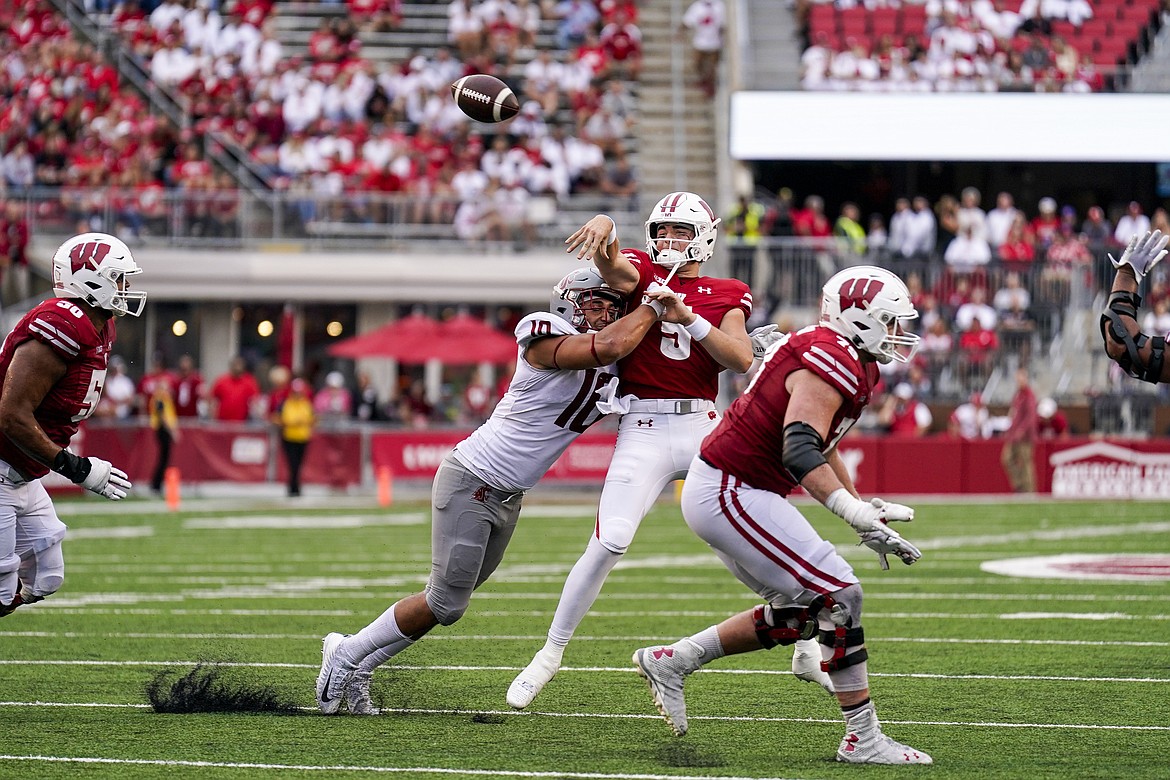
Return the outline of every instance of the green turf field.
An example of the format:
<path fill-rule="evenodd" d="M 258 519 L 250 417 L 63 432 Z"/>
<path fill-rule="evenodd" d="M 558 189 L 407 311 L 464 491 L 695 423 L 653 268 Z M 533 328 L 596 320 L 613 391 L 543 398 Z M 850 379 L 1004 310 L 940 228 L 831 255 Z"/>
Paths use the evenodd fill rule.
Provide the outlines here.
<path fill-rule="evenodd" d="M 1165 582 L 1086 581 L 1012 577 L 981 571 L 983 561 L 1068 553 L 1170 553 L 1170 505 L 1147 503 L 1007 503 L 918 504 L 918 519 L 903 532 L 924 550 L 921 562 L 881 572 L 871 551 L 852 546 L 853 531 L 816 505 L 805 510 L 854 565 L 866 589 L 866 627 L 873 695 L 888 734 L 934 755 L 934 767 L 855 767 L 832 760 L 843 730 L 836 704 L 818 688 L 790 677 L 788 648 L 721 659 L 687 680 L 690 734 L 676 739 L 657 715 L 629 657 L 636 647 L 686 636 L 757 602 L 683 525 L 676 506 L 664 501 L 651 515 L 566 654 L 565 667 L 525 714 L 513 713 L 503 701 L 508 684 L 541 645 L 563 581 L 592 528 L 594 506 L 529 502 L 505 562 L 457 626 L 437 630 L 374 675 L 374 696 L 386 710 L 376 718 L 315 715 L 313 691 L 323 633 L 357 631 L 397 598 L 421 589 L 430 564 L 427 506 L 312 508 L 219 503 L 174 514 L 155 512 L 155 504 L 84 501 L 61 506 L 70 527 L 66 585 L 54 598 L 0 620 L 0 778 L 79 777 L 164 778 L 374 777 L 737 778 L 840 778 L 927 775 L 933 778 L 1169 778 L 1170 768 L 1170 590 Z M 179 676 L 201 661 L 219 663 L 222 679 L 269 691 L 276 700 L 301 709 L 290 714 L 158 714 L 148 707 L 145 688 L 162 670 Z"/>

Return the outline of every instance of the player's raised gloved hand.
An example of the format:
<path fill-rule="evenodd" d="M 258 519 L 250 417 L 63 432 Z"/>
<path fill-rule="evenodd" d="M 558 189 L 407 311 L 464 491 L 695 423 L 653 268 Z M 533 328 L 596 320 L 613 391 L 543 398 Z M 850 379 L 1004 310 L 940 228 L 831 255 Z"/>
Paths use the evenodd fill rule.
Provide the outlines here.
<path fill-rule="evenodd" d="M 829 495 L 825 503 L 827 508 L 842 518 L 860 534 L 886 529 L 889 521 L 912 521 L 914 516 L 914 510 L 910 507 L 875 498 L 868 502 L 856 498 L 843 488 L 839 488 Z"/>
<path fill-rule="evenodd" d="M 1167 245 L 1170 241 L 1170 236 L 1164 235 L 1158 229 L 1143 235 L 1135 233 L 1131 238 L 1120 258 L 1115 260 L 1112 254 L 1107 255 L 1114 267 L 1118 269 L 1124 266 L 1130 267 L 1139 283 L 1168 252 Z"/>
<path fill-rule="evenodd" d="M 759 360 L 763 358 L 768 348 L 773 344 L 783 338 L 783 333 L 777 332 L 779 328 L 778 324 L 769 324 L 755 329 L 749 333 L 753 351 L 753 358 Z"/>
<path fill-rule="evenodd" d="M 641 303 L 649 306 L 654 309 L 660 319 L 663 316 L 670 302 L 661 300 L 662 294 L 669 294 L 681 304 L 686 294 L 679 293 L 671 289 L 667 286 L 658 282 L 651 282 L 647 287 Z"/>
<path fill-rule="evenodd" d="M 868 532 L 861 535 L 861 543 L 878 553 L 880 566 L 884 570 L 890 569 L 886 555 L 893 554 L 900 558 L 904 564 L 911 565 L 921 557 L 921 551 L 890 528 Z"/>

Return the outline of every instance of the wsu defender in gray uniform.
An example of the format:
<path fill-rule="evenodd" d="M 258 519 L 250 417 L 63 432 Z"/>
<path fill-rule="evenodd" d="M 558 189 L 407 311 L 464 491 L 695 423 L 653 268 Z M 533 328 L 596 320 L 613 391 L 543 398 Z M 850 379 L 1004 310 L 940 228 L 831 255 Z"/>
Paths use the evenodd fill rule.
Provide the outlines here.
<path fill-rule="evenodd" d="M 514 330 L 519 348 L 516 371 L 509 389 L 487 421 L 441 462 L 432 489 L 432 562 L 430 578 L 424 591 L 400 600 L 354 636 L 332 633 L 324 637 L 321 668 L 316 687 L 318 707 L 327 715 L 339 712 L 343 703 L 352 715 L 377 714 L 369 695 L 372 671 L 438 625 L 451 625 L 463 615 L 472 594 L 497 568 L 514 531 L 525 492 L 536 484 L 571 442 L 602 416 L 595 406 L 616 376 L 613 363 L 630 353 L 660 317 L 672 323 L 691 315 L 676 294 L 664 288 L 647 290 L 647 300 L 622 319 L 623 297 L 606 285 L 594 267 L 585 267 L 569 274 L 554 287 L 551 311 L 526 316 Z"/>

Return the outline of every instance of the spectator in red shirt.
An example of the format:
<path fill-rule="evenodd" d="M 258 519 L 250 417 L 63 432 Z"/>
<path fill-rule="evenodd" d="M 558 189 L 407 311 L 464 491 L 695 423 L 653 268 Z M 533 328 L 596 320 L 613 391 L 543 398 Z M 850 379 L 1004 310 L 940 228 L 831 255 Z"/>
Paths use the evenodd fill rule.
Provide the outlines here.
<path fill-rule="evenodd" d="M 889 394 L 878 413 L 879 422 L 885 427 L 890 436 L 901 437 L 920 437 L 926 435 L 933 421 L 932 415 L 928 407 L 914 397 L 914 389 L 908 382 L 902 382 L 895 387 L 893 392 Z"/>
<path fill-rule="evenodd" d="M 810 195 L 805 198 L 803 209 L 793 211 L 792 218 L 794 233 L 798 236 L 818 238 L 826 238 L 832 235 L 832 227 L 824 211 L 824 201 L 819 195 Z"/>
<path fill-rule="evenodd" d="M 1056 402 L 1050 397 L 1045 397 L 1038 402 L 1036 409 L 1038 417 L 1038 437 L 1042 439 L 1066 439 L 1070 436 L 1068 423 L 1066 415 L 1058 409 Z"/>
<path fill-rule="evenodd" d="M 260 389 L 254 377 L 248 372 L 244 359 L 238 356 L 231 360 L 228 372 L 222 375 L 214 382 L 210 395 L 212 418 L 223 421 L 244 421 L 249 419 L 253 402 L 260 396 Z"/>
<path fill-rule="evenodd" d="M 613 72 L 622 72 L 627 79 L 638 80 L 642 63 L 642 36 L 639 28 L 630 22 L 624 10 L 619 9 L 616 13 L 615 21 L 603 28 L 600 37 L 600 45 L 613 66 Z"/>
<path fill-rule="evenodd" d="M 145 413 L 149 407 L 149 401 L 161 383 L 169 383 L 172 388 L 174 387 L 174 377 L 167 368 L 165 358 L 160 354 L 156 354 L 153 358 L 149 369 L 138 382 L 138 397 L 136 403 L 139 413 Z"/>
<path fill-rule="evenodd" d="M 1004 444 L 1001 453 L 1001 462 L 1014 491 L 1018 493 L 1030 493 L 1035 491 L 1035 466 L 1033 452 L 1038 433 L 1037 401 L 1030 384 L 1027 368 L 1019 368 L 1016 373 L 1017 390 L 1012 400 L 1010 410 L 1010 424 L 1004 436 Z"/>
<path fill-rule="evenodd" d="M 203 378 L 196 368 L 193 358 L 188 354 L 184 354 L 179 359 L 175 376 L 174 393 L 175 412 L 178 417 L 194 418 L 200 416 L 199 406 L 203 396 L 204 388 Z"/>
<path fill-rule="evenodd" d="M 5 295 L 4 303 L 13 303 L 26 300 L 30 295 L 27 249 L 29 241 L 29 228 L 22 203 L 14 200 L 5 203 L 0 221 L 0 266 L 3 270 L 2 282 Z"/>

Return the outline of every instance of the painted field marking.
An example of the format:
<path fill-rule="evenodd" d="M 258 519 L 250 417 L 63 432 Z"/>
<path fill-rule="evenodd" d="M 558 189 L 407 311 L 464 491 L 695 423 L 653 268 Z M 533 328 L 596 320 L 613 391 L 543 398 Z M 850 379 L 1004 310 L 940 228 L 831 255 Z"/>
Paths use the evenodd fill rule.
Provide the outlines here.
<path fill-rule="evenodd" d="M 1128 554 L 1124 553 L 1092 554 L 1067 554 L 1026 557 L 985 561 L 980 565 L 981 571 L 1017 577 L 1057 578 L 1076 581 L 1163 582 L 1170 579 L 1170 554 Z"/>
<path fill-rule="evenodd" d="M 1170 725 L 1142 725 L 1042 723 L 895 720 L 882 718 L 883 724 L 941 727 L 1034 729 L 1056 729 L 1170 732 Z M 495 710 L 405 708 L 382 708 L 383 713 L 401 715 L 434 715 L 535 717 L 634 720 L 661 720 L 661 716 L 653 714 L 636 714 Z M 727 722 L 794 723 L 841 725 L 841 718 L 695 715 L 688 718 L 692 721 Z M 102 704 L 57 704 L 41 702 L 0 702 L 0 706 L 19 707 L 91 707 L 148 708 L 148 705 Z M 609 775 L 557 775 L 556 776 L 608 777 Z M 314 712 L 316 707 L 301 707 L 301 711 Z M 21 758 L 0 755 L 0 760 Z M 720 776 L 717 780 L 733 780 Z M 682 776 L 670 775 L 677 780 Z"/>
<path fill-rule="evenodd" d="M 1170 683 L 1170 678 L 1148 678 L 1024 675 L 988 675 L 972 674 L 952 675 L 921 673 L 870 673 L 871 677 L 905 678 L 916 679 L 1032 681 L 1072 682 Z M 40 660 L 0 660 L 0 665 L 83 666 L 171 667 L 194 667 L 203 662 L 189 661 L 166 661 L 57 660 L 44 659 Z M 383 668 L 390 670 L 423 672 L 436 671 L 477 672 L 518 672 L 524 668 L 517 666 L 458 665 L 426 665 L 397 664 Z M 320 669 L 319 664 L 266 662 L 249 662 L 217 661 L 212 664 L 219 667 L 239 668 Z M 695 673 L 715 675 L 746 675 L 791 676 L 792 671 L 777 669 L 701 669 Z M 637 671 L 631 667 L 562 667 L 559 672 L 610 673 L 633 674 Z"/>
<path fill-rule="evenodd" d="M 0 755 L 0 761 L 15 761 L 175 767 L 252 769 L 286 771 L 320 771 L 325 772 L 348 771 L 401 774 L 428 774 L 450 776 L 559 778 L 578 778 L 582 780 L 711 780 L 710 775 L 698 776 L 668 774 L 598 773 L 588 773 L 561 771 L 549 772 L 522 770 L 501 770 L 458 768 L 369 766 L 347 765 L 300 765 L 230 762 L 137 759 L 121 759 L 101 757 L 36 756 Z M 719 776 L 719 780 L 784 780 L 781 778 L 768 778 Z"/>

